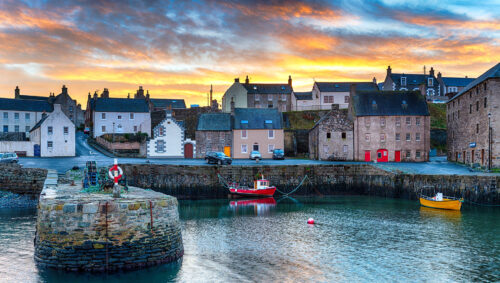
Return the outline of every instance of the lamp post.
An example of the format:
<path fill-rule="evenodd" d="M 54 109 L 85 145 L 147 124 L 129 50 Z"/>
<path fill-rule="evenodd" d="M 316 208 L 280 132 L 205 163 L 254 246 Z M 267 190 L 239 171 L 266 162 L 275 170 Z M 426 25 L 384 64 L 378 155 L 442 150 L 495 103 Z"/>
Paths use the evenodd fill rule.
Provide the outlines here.
<path fill-rule="evenodd" d="M 488 172 L 491 172 L 491 160 L 492 156 L 491 149 L 491 137 L 492 133 L 491 128 L 491 113 L 492 112 L 488 113 Z"/>
<path fill-rule="evenodd" d="M 115 138 L 115 124 L 113 121 L 112 125 L 113 125 L 112 140 L 112 152 L 114 156 L 115 154 L 114 146 Z"/>

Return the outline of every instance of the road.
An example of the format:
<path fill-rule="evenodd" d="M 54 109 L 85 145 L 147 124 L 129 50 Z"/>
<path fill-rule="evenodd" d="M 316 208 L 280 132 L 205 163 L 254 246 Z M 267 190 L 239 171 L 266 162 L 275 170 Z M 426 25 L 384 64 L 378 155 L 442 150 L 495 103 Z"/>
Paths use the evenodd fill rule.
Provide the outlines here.
<path fill-rule="evenodd" d="M 61 173 L 65 172 L 76 166 L 80 168 L 84 167 L 87 161 L 96 161 L 99 166 L 109 166 L 113 164 L 113 158 L 106 156 L 89 146 L 83 133 L 78 132 L 76 136 L 76 157 L 70 157 L 42 158 L 29 157 L 19 158 L 19 163 L 25 167 L 53 169 Z M 467 167 L 446 161 L 446 158 L 441 157 L 431 158 L 431 162 L 417 163 L 370 163 L 375 166 L 384 170 L 394 172 L 402 172 L 412 174 L 437 175 L 499 175 L 470 171 Z M 233 165 L 249 166 L 260 165 L 292 165 L 349 164 L 362 164 L 366 162 L 335 162 L 300 159 L 270 160 L 262 160 L 257 163 L 251 160 L 235 159 Z M 206 164 L 203 159 L 169 159 L 135 158 L 118 158 L 118 162 L 122 164 L 143 164 L 147 163 L 154 164 L 179 165 L 214 166 Z"/>

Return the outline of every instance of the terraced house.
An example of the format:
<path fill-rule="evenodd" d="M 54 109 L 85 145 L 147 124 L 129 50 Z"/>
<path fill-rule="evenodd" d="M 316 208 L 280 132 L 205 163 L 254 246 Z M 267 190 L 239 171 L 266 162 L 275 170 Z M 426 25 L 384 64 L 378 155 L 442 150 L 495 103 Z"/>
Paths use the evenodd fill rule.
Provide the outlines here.
<path fill-rule="evenodd" d="M 378 91 L 378 87 L 374 78 L 373 82 L 315 82 L 313 86 L 312 92 L 312 96 L 314 101 L 314 106 L 312 110 L 327 110 L 331 109 L 333 103 L 339 105 L 340 109 L 347 109 L 349 104 L 350 98 L 350 90 L 352 85 L 355 84 L 358 91 Z"/>
<path fill-rule="evenodd" d="M 485 168 L 500 168 L 500 63 L 498 63 L 465 87 L 465 88 L 449 100 L 447 104 L 447 138 L 448 160 L 467 164 L 473 166 L 481 166 Z"/>
<path fill-rule="evenodd" d="M 426 100 L 418 91 L 392 91 L 358 92 L 353 89 L 349 111 L 353 118 L 354 126 L 354 160 L 360 161 L 395 162 L 419 162 L 428 161 L 430 146 L 430 116 Z"/>

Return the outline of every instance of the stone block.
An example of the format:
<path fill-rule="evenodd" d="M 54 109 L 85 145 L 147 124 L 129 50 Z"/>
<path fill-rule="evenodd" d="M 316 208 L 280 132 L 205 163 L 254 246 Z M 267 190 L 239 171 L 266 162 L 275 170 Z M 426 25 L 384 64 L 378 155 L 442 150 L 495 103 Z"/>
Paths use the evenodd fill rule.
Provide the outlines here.
<path fill-rule="evenodd" d="M 76 204 L 64 204 L 63 207 L 63 212 L 66 213 L 75 213 L 76 211 Z"/>
<path fill-rule="evenodd" d="M 90 204 L 84 204 L 83 207 L 83 213 L 89 214 L 93 214 L 97 213 L 98 209 L 98 205 L 93 203 L 88 203 Z"/>

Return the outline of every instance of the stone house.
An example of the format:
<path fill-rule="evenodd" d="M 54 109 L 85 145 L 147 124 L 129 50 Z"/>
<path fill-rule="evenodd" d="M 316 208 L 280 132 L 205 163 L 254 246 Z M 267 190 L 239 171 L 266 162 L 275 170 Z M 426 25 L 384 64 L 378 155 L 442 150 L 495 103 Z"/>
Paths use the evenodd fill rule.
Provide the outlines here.
<path fill-rule="evenodd" d="M 249 158 L 251 151 L 260 151 L 262 158 L 272 158 L 274 149 L 284 149 L 284 134 L 282 116 L 278 109 L 274 108 L 270 109 L 248 108 L 234 108 L 233 121 L 233 158 Z"/>
<path fill-rule="evenodd" d="M 228 156 L 232 156 L 232 148 L 233 144 L 232 133 L 232 118 L 230 113 L 204 113 L 199 115 L 197 126 L 195 134 L 197 147 L 196 154 L 196 158 L 204 158 L 207 152 L 212 151 L 219 152 L 223 152 Z"/>
<path fill-rule="evenodd" d="M 472 82 L 447 102 L 447 138 L 448 160 L 473 165 L 488 167 L 491 159 L 491 167 L 500 168 L 500 62 L 493 67 L 484 73 Z"/>
<path fill-rule="evenodd" d="M 30 131 L 30 140 L 39 146 L 39 156 L 44 157 L 75 156 L 75 126 L 73 123 L 62 110 L 61 104 L 53 104 L 54 111 L 41 119 Z M 37 155 L 37 151 L 35 148 L 35 155 Z"/>
<path fill-rule="evenodd" d="M 386 76 L 382 90 L 387 91 L 419 91 L 423 92 L 426 96 L 427 100 L 439 99 L 441 94 L 440 85 L 436 78 L 434 74 L 434 69 L 431 67 L 429 74 L 414 74 L 396 73 L 392 73 L 392 70 L 390 66 L 388 66 Z"/>
<path fill-rule="evenodd" d="M 338 104 L 341 109 L 347 109 L 349 104 L 350 91 L 351 85 L 356 84 L 356 88 L 360 91 L 376 91 L 379 89 L 374 78 L 374 82 L 356 82 L 358 83 L 350 82 L 315 82 L 313 86 L 312 92 L 313 102 L 313 108 L 308 110 L 328 110 L 332 108 L 332 104 Z"/>
<path fill-rule="evenodd" d="M 359 161 L 396 162 L 404 161 L 409 162 L 421 162 L 428 161 L 430 146 L 430 113 L 425 98 L 418 91 L 389 91 L 367 92 L 357 92 L 353 86 L 349 111 L 354 123 L 354 160 Z"/>
<path fill-rule="evenodd" d="M 189 139 L 185 139 L 185 129 L 183 123 L 178 121 L 172 116 L 172 112 L 170 110 L 166 110 L 165 119 L 153 127 L 153 138 L 147 142 L 147 156 L 154 158 L 173 158 L 178 157 L 193 158 L 194 156 L 196 142 Z"/>
<path fill-rule="evenodd" d="M 139 132 L 146 133 L 151 137 L 151 118 L 148 102 L 144 99 L 112 98 L 107 98 L 110 97 L 105 95 L 98 98 L 94 98 L 89 102 L 93 104 L 91 109 L 93 129 L 92 134 L 94 138 L 98 137 L 104 134 L 123 134 L 127 133 L 134 134 Z"/>
<path fill-rule="evenodd" d="M 16 132 L 25 133 L 29 136 L 29 131 L 42 119 L 45 114 L 53 111 L 53 105 L 46 100 L 28 100 L 16 99 L 0 98 L 0 131 L 5 133 L 12 132 Z"/>
<path fill-rule="evenodd" d="M 248 76 L 243 84 L 239 82 L 239 78 L 236 78 L 234 82 L 223 95 L 222 102 L 222 111 L 226 113 L 231 113 L 231 101 L 234 101 L 235 107 L 238 108 L 275 108 L 282 112 L 291 111 L 292 108 L 291 103 L 291 95 L 293 91 L 291 75 L 289 76 L 288 83 L 284 84 L 262 84 L 250 83 Z"/>
<path fill-rule="evenodd" d="M 439 82 L 440 88 L 440 96 L 447 97 L 451 98 L 453 96 L 459 92 L 460 92 L 470 83 L 476 79 L 474 78 L 468 78 L 467 76 L 463 78 L 459 77 L 442 77 L 441 73 L 439 72 L 437 76 L 437 81 Z"/>
<path fill-rule="evenodd" d="M 338 104 L 333 104 L 332 109 L 317 122 L 309 132 L 309 155 L 311 159 L 324 160 L 353 160 L 353 143 L 354 139 L 353 134 L 353 125 L 352 121 L 348 116 L 348 109 L 339 109 Z"/>

